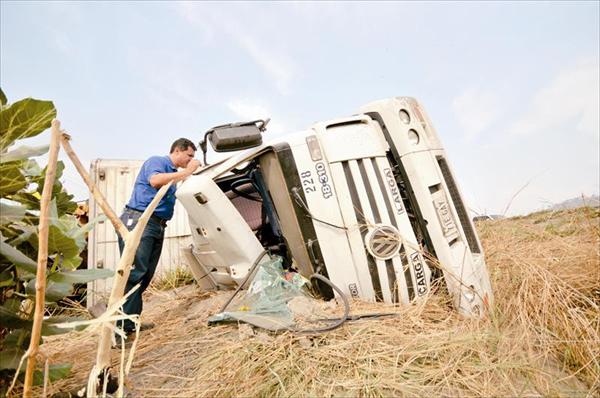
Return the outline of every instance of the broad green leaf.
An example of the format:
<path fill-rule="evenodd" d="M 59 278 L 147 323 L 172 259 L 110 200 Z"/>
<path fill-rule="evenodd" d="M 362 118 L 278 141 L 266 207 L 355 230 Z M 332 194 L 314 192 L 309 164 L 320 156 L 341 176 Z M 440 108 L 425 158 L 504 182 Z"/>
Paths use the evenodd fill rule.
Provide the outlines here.
<path fill-rule="evenodd" d="M 8 224 L 8 223 L 21 221 L 25 216 L 27 208 L 23 206 L 17 205 L 10 205 L 6 203 L 0 201 L 0 223 L 3 224 Z"/>
<path fill-rule="evenodd" d="M 10 240 L 10 244 L 15 247 L 18 247 L 22 243 L 31 240 L 33 235 L 37 238 L 37 227 L 30 225 L 19 225 L 14 228 L 19 231 L 20 231 L 14 239 Z"/>
<path fill-rule="evenodd" d="M 12 274 L 10 278 L 5 278 L 5 274 L 0 274 L 0 288 L 4 289 L 9 287 L 16 286 L 16 281 L 12 279 Z"/>
<path fill-rule="evenodd" d="M 20 167 L 22 162 L 11 162 L 7 163 L 0 163 L 0 196 L 5 197 L 9 195 L 14 194 L 27 186 L 27 181 L 25 177 L 21 172 Z"/>
<path fill-rule="evenodd" d="M 28 159 L 23 163 L 22 170 L 25 176 L 30 177 L 37 177 L 41 176 L 42 170 L 36 161 L 32 159 Z"/>
<path fill-rule="evenodd" d="M 80 227 L 75 217 L 71 215 L 65 215 L 57 217 L 58 211 L 56 205 L 56 201 L 53 199 L 50 204 L 49 217 L 50 222 L 48 240 L 48 251 L 49 255 L 58 254 L 62 256 L 62 268 L 68 270 L 73 270 L 78 268 L 82 261 L 80 253 L 87 245 L 85 234 L 100 220 L 106 219 L 106 216 L 102 215 L 92 220 L 84 227 Z M 38 234 L 37 230 L 31 230 L 24 226 L 17 227 L 25 232 L 16 240 L 20 242 L 27 238 L 30 244 L 37 249 L 38 245 Z"/>
<path fill-rule="evenodd" d="M 63 264 L 71 269 L 76 268 L 82 261 L 79 254 L 86 244 L 85 237 L 77 234 L 79 227 L 76 218 L 70 215 L 65 215 L 59 218 L 55 199 L 50 202 L 49 213 L 48 246 L 48 254 L 51 255 L 57 254 L 63 256 Z M 39 244 L 37 234 L 31 236 L 29 242 L 37 249 Z"/>
<path fill-rule="evenodd" d="M 91 220 L 86 224 L 82 226 L 81 225 L 77 234 L 83 236 L 85 240 L 85 234 L 86 234 L 92 230 L 98 222 L 106 221 L 108 217 L 104 214 L 100 214 L 100 215 Z"/>
<path fill-rule="evenodd" d="M 10 331 L 6 336 L 3 342 L 5 347 L 11 347 L 19 349 L 26 350 L 30 343 L 30 329 L 16 329 Z"/>
<path fill-rule="evenodd" d="M 7 348 L 2 350 L 0 357 L 0 370 L 5 369 L 16 369 L 18 366 L 21 358 L 25 352 L 25 350 L 20 349 L 12 347 Z"/>
<path fill-rule="evenodd" d="M 28 98 L 23 100 L 16 102 L 0 110 L 0 151 L 5 149 L 17 140 L 30 137 L 35 136 L 42 132 L 51 126 L 51 122 L 56 116 L 56 110 L 52 101 L 45 101 Z"/>
<path fill-rule="evenodd" d="M 49 332 L 53 334 L 59 334 L 67 332 L 74 330 L 82 330 L 86 328 L 86 325 L 82 325 L 72 328 L 60 328 L 55 326 L 59 324 L 70 323 L 78 321 L 83 321 L 85 318 L 77 317 L 55 316 L 49 318 L 44 321 Z"/>
<path fill-rule="evenodd" d="M 43 169 L 38 178 L 33 179 L 32 182 L 36 182 L 38 185 L 37 191 L 41 194 L 42 193 L 47 173 L 47 166 L 43 168 Z M 59 161 L 56 163 L 55 178 L 55 186 L 58 181 L 62 176 L 65 166 L 63 161 Z"/>
<path fill-rule="evenodd" d="M 74 195 L 66 193 L 64 190 L 61 183 L 59 190 L 53 193 L 53 196 L 56 201 L 57 205 L 57 210 L 60 217 L 66 214 L 72 214 L 77 208 L 77 203 L 73 201 Z M 57 186 L 55 183 L 55 189 Z"/>
<path fill-rule="evenodd" d="M 50 275 L 48 279 L 60 283 L 65 283 L 76 284 L 87 283 L 98 279 L 102 279 L 114 276 L 114 273 L 112 270 L 102 269 L 79 269 L 81 270 L 69 271 L 57 272 Z"/>
<path fill-rule="evenodd" d="M 70 259 L 74 257 L 78 257 L 80 252 L 84 245 L 79 246 L 76 239 L 69 235 L 69 230 L 65 231 L 58 225 L 52 223 L 49 227 L 48 240 L 48 253 L 51 254 L 57 253 L 62 255 L 66 259 Z"/>
<path fill-rule="evenodd" d="M 13 272 L 11 272 L 11 269 L 4 269 L 0 274 L 0 288 L 4 288 L 14 286 L 16 285 L 16 281 L 14 278 Z"/>
<path fill-rule="evenodd" d="M 72 257 L 63 259 L 62 263 L 62 267 L 63 269 L 74 270 L 78 268 L 81 264 L 83 260 L 80 256 L 74 256 L 76 257 Z"/>
<path fill-rule="evenodd" d="M 4 163 L 17 160 L 24 160 L 33 157 L 41 155 L 49 151 L 49 145 L 44 145 L 42 146 L 31 147 L 29 146 L 21 146 L 15 149 L 1 155 L 0 158 L 0 163 Z"/>
<path fill-rule="evenodd" d="M 21 301 L 20 300 L 13 297 L 7 299 L 6 300 L 1 306 L 6 310 L 14 313 L 18 313 L 21 305 Z"/>
<path fill-rule="evenodd" d="M 82 248 L 85 246 L 85 240 L 84 233 L 81 232 L 82 229 L 79 224 L 76 217 L 72 215 L 60 215 L 56 220 L 58 221 L 54 224 L 61 228 L 61 230 L 68 234 L 74 239 L 79 240 L 77 244 L 80 244 Z"/>
<path fill-rule="evenodd" d="M 30 327 L 32 325 L 32 321 L 26 319 L 22 319 L 18 314 L 18 307 L 16 310 L 12 304 L 9 306 L 4 305 L 0 306 L 0 323 L 5 327 L 12 329 L 21 329 Z"/>
<path fill-rule="evenodd" d="M 64 283 L 51 281 L 47 281 L 45 297 L 46 302 L 56 302 L 68 296 L 73 294 L 74 290 L 74 286 L 69 283 Z"/>
<path fill-rule="evenodd" d="M 62 184 L 59 179 L 61 178 L 64 168 L 65 167 L 63 161 L 57 162 L 56 176 L 52 191 L 53 199 L 55 200 L 59 217 L 65 214 L 74 212 L 77 207 L 77 203 L 72 200 L 74 196 L 65 192 Z M 44 168 L 39 177 L 31 179 L 32 181 L 38 184 L 37 190 L 38 194 L 42 193 L 46 175 L 47 167 Z"/>
<path fill-rule="evenodd" d="M 72 364 L 58 364 L 49 366 L 48 377 L 51 382 L 53 382 L 67 377 L 71 370 Z M 44 381 L 44 372 L 36 370 L 33 374 L 33 385 L 43 385 Z"/>
<path fill-rule="evenodd" d="M 69 269 L 75 269 L 80 265 L 82 260 L 79 254 L 85 245 L 85 241 L 81 245 L 78 240 L 78 239 L 71 236 L 72 232 L 60 230 L 60 227 L 54 225 L 50 225 L 49 230 L 48 246 L 52 253 L 59 253 L 62 257 L 62 267 Z"/>
<path fill-rule="evenodd" d="M 65 215 L 58 218 L 57 226 L 60 230 L 60 234 L 64 234 L 61 239 L 66 239 L 67 236 L 77 246 L 77 252 L 73 250 L 69 252 L 63 251 L 62 266 L 63 269 L 71 270 L 75 270 L 81 265 L 82 259 L 79 254 L 87 246 L 86 235 L 100 220 L 105 220 L 107 217 L 103 214 L 88 222 L 85 226 L 81 227 L 74 216 L 69 215 Z M 99 276 L 100 279 L 105 276 Z"/>
<path fill-rule="evenodd" d="M 37 262 L 28 257 L 17 249 L 4 241 L 0 239 L 0 256 L 5 258 L 12 263 L 19 269 L 35 276 L 37 268 Z"/>
<path fill-rule="evenodd" d="M 70 238 L 74 240 L 77 246 L 81 251 L 86 245 L 85 235 L 86 234 L 82 233 L 82 228 L 80 227 L 76 217 L 69 214 L 65 215 L 61 215 L 56 203 L 56 199 L 53 199 L 51 205 L 51 224 L 57 227 L 66 235 Z"/>
<path fill-rule="evenodd" d="M 46 285 L 45 294 L 45 301 L 48 303 L 52 302 L 56 302 L 72 294 L 74 288 L 71 284 L 67 283 L 60 282 L 56 282 L 48 280 Z M 29 281 L 26 286 L 26 293 L 31 295 L 35 295 L 35 284 L 38 278 L 34 278 Z"/>
<path fill-rule="evenodd" d="M 35 193 L 23 192 L 19 192 L 9 197 L 12 200 L 20 203 L 28 209 L 33 210 L 40 210 L 40 199 L 39 194 Z"/>
<path fill-rule="evenodd" d="M 109 271 L 107 270 L 76 270 L 75 273 L 67 272 L 52 273 L 46 282 L 46 292 L 45 299 L 47 303 L 54 303 L 61 300 L 66 297 L 71 295 L 75 289 L 74 284 L 79 283 L 86 283 L 97 279 L 106 278 L 112 276 L 112 271 L 106 272 L 94 272 L 97 271 Z M 26 294 L 34 295 L 36 279 L 30 280 L 25 287 Z M 46 326 L 52 326 L 49 321 Z M 60 323 L 57 321 L 52 321 L 55 323 Z"/>
<path fill-rule="evenodd" d="M 7 98 L 5 94 L 1 88 L 0 89 L 0 105 L 4 106 L 5 105 L 7 104 Z"/>
<path fill-rule="evenodd" d="M 7 306 L 4 304 L 0 306 L 0 322 L 2 326 L 13 330 L 22 329 L 26 331 L 30 331 L 34 321 L 29 319 L 24 319 L 19 316 L 19 310 L 14 308 L 14 306 Z M 75 330 L 81 330 L 85 328 L 85 326 L 79 326 L 75 328 L 61 328 L 56 326 L 57 324 L 73 322 L 82 320 L 82 318 L 74 317 L 51 317 L 42 321 L 42 335 L 46 336 L 66 333 Z M 15 338 L 11 339 L 12 344 L 16 344 Z"/>

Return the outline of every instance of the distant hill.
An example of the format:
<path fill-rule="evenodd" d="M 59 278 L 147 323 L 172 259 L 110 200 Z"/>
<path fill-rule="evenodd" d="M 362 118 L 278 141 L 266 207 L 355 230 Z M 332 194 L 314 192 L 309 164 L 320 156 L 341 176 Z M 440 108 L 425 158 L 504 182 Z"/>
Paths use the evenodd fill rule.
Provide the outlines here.
<path fill-rule="evenodd" d="M 549 207 L 549 210 L 556 210 L 571 209 L 580 207 L 585 206 L 596 207 L 600 207 L 600 196 L 596 195 L 590 196 L 581 196 L 569 199 Z"/>

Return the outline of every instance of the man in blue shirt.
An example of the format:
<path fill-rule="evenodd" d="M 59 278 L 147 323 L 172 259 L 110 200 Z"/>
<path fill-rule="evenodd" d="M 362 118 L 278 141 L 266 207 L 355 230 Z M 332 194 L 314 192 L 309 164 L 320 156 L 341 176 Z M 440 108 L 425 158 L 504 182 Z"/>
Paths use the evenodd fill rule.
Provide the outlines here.
<path fill-rule="evenodd" d="M 131 197 L 120 218 L 129 231 L 134 228 L 143 212 L 154 198 L 160 187 L 172 181 L 175 183 L 188 177 L 200 166 L 200 162 L 194 158 L 196 147 L 189 139 L 181 138 L 172 143 L 169 156 L 153 156 L 144 162 L 136 179 Z M 141 314 L 142 308 L 142 294 L 150 284 L 160 258 L 167 221 L 171 219 L 174 211 L 176 186 L 173 184 L 159 203 L 145 228 L 135 255 L 133 266 L 126 285 L 125 293 L 140 283 L 140 288 L 130 295 L 123 306 L 124 314 Z M 119 326 L 128 334 L 132 333 L 135 329 L 134 323 L 126 319 L 123 323 L 119 322 Z M 122 255 L 124 242 L 119 235 L 119 247 Z M 180 172 L 177 168 L 184 168 Z"/>

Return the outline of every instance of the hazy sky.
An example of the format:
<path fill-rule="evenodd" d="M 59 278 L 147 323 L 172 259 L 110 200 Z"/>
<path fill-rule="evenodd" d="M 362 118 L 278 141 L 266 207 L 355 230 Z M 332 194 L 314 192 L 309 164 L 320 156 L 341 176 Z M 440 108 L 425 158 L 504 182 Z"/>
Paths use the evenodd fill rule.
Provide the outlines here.
<path fill-rule="evenodd" d="M 73 136 L 72 145 L 87 165 L 93 159 L 143 159 L 151 155 L 167 153 L 171 142 L 182 135 L 198 142 L 203 132 L 214 125 L 271 116 L 272 120 L 267 138 L 309 127 L 313 122 L 353 114 L 360 106 L 374 100 L 396 96 L 415 96 L 426 108 L 446 148 L 468 204 L 475 211 L 501 214 L 510 202 L 509 214 L 525 213 L 574 196 L 599 194 L 599 2 L 588 2 L 340 2 L 296 3 L 256 2 L 216 3 L 202 2 L 13 2 L 1 1 L 1 40 L 0 85 L 11 102 L 27 97 L 54 100 L 63 127 Z M 80 199 L 88 196 L 72 167 L 67 166 L 66 185 Z M 526 188 L 511 202 L 511 197 L 526 184 Z M 48 131 L 35 142 L 49 139 Z"/>

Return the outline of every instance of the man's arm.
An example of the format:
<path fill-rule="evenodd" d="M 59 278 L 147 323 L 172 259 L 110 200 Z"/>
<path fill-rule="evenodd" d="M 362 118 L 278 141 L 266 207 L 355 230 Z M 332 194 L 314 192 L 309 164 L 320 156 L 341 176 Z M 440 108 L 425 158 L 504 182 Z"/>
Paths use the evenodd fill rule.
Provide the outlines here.
<path fill-rule="evenodd" d="M 175 183 L 183 180 L 188 177 L 200 166 L 200 162 L 196 159 L 192 159 L 184 170 L 178 172 L 170 173 L 158 173 L 151 176 L 149 180 L 150 185 L 154 188 L 158 189 L 164 185 L 172 181 Z"/>

